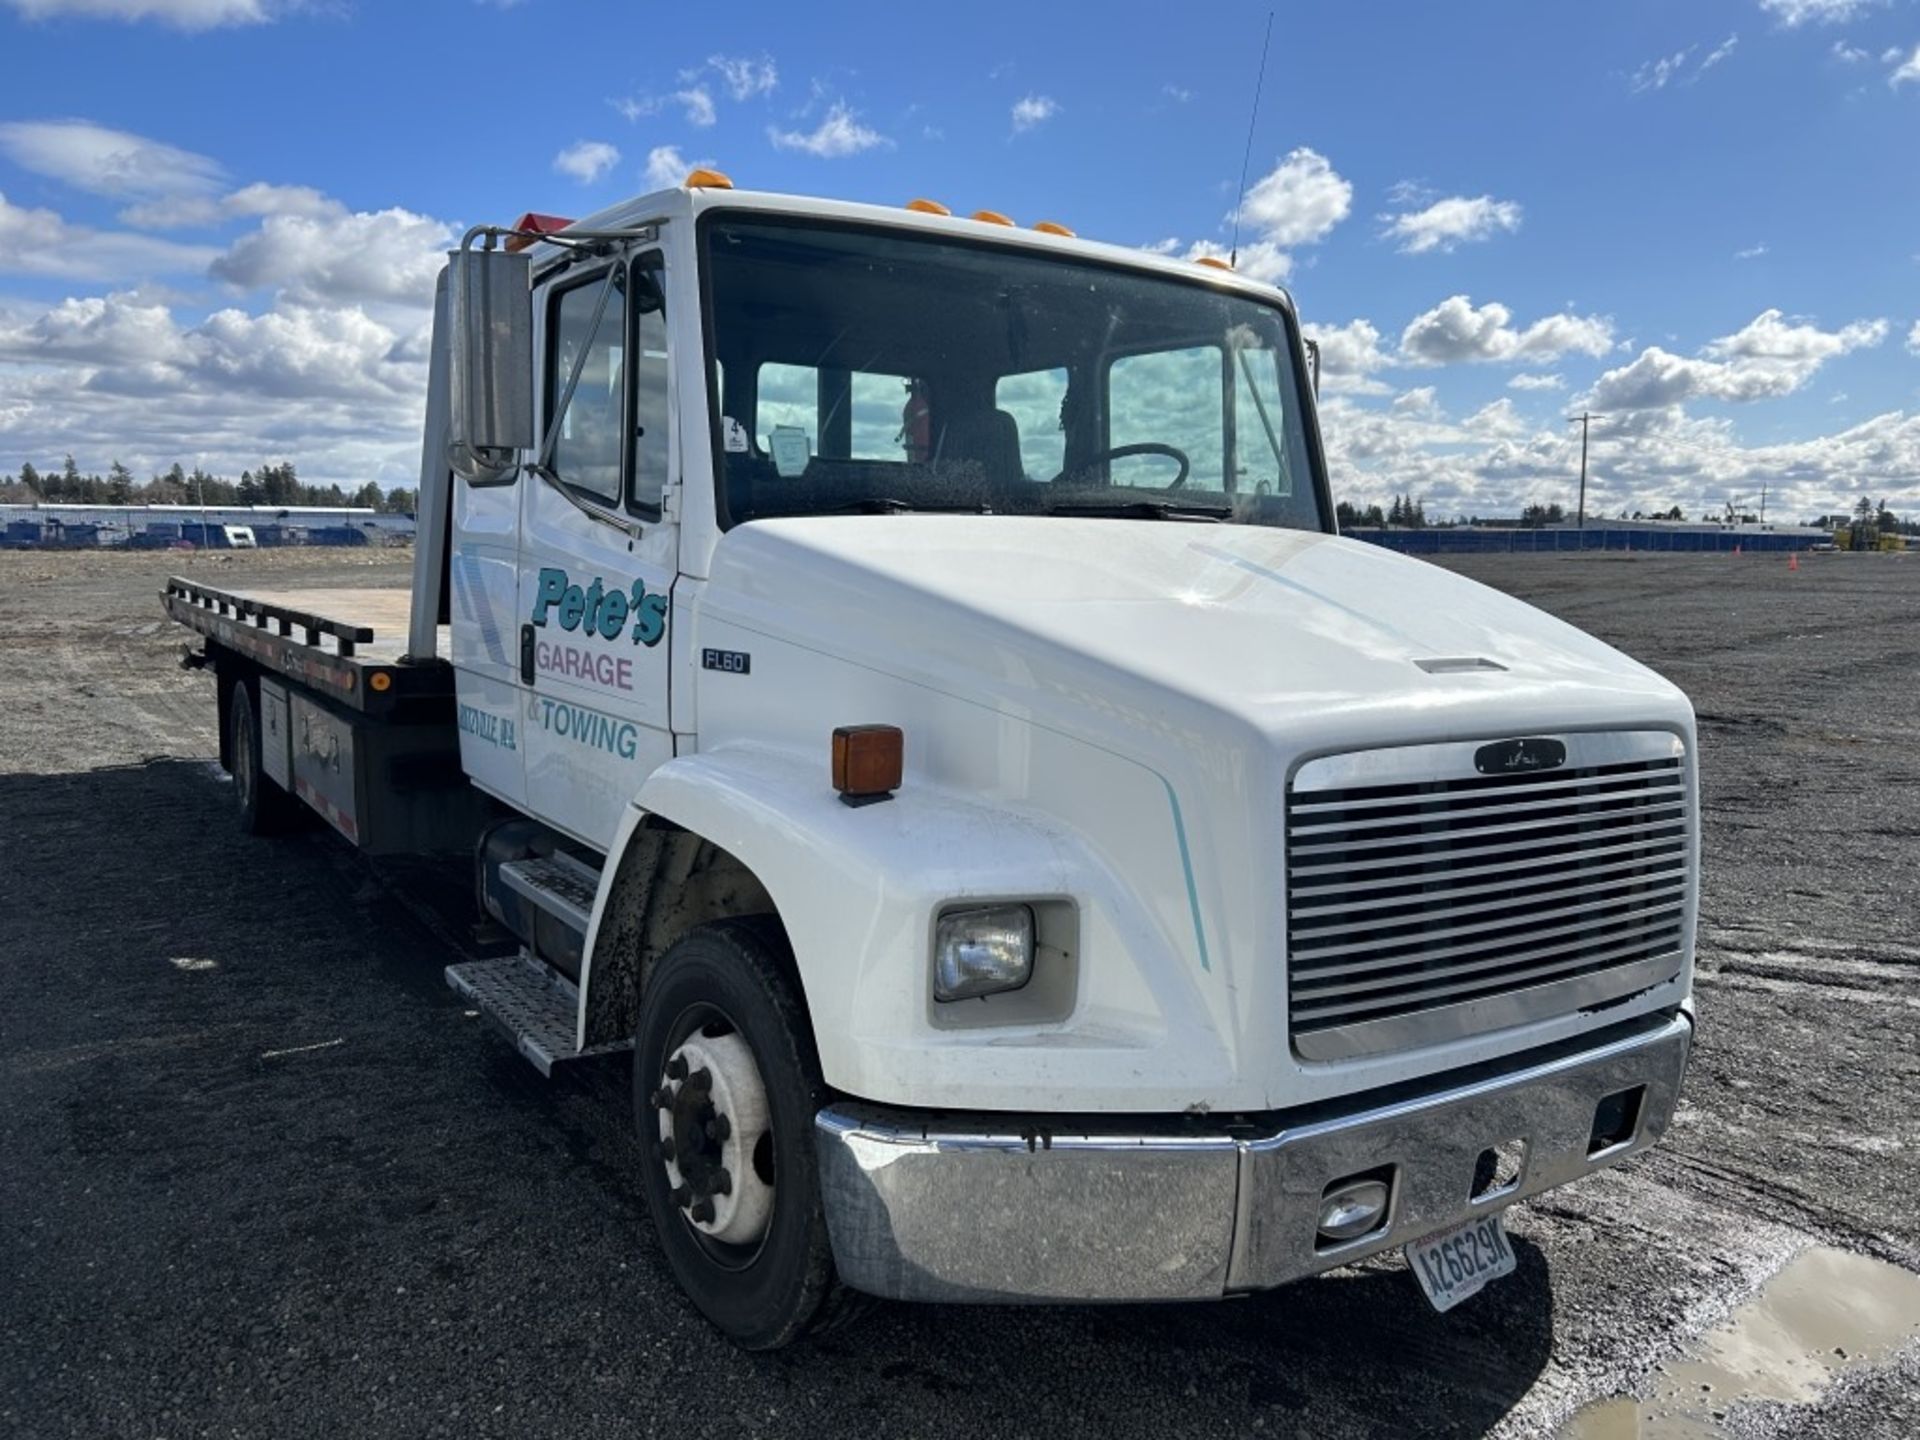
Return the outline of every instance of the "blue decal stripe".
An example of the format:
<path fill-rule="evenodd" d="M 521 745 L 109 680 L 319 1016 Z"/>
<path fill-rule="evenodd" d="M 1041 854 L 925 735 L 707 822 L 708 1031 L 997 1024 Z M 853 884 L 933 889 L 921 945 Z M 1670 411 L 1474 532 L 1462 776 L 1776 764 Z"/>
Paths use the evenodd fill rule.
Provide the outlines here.
<path fill-rule="evenodd" d="M 1166 791 L 1185 879 L 1185 883 L 1202 971 L 1210 971 L 1210 961 L 1191 858 L 1180 805 L 1174 788 L 1164 776 L 1159 776 Z"/>

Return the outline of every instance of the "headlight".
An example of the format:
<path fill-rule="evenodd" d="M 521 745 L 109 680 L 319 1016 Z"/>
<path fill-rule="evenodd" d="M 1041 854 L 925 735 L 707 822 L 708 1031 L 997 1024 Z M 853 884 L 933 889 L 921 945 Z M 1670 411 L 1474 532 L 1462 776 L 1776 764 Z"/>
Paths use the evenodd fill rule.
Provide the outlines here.
<path fill-rule="evenodd" d="M 935 930 L 934 987 L 936 1000 L 950 1001 L 1021 988 L 1031 978 L 1034 948 L 1034 916 L 1026 905 L 1002 905 L 949 911 L 940 915 Z"/>

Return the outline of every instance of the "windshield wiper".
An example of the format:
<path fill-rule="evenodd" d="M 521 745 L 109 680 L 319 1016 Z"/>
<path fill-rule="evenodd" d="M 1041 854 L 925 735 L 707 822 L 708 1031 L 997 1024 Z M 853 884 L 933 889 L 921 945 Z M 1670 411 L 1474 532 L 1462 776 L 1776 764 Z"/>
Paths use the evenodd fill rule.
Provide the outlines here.
<path fill-rule="evenodd" d="M 1046 506 L 1043 514 L 1068 516 L 1130 518 L 1135 519 L 1222 522 L 1232 515 L 1231 507 L 1182 504 L 1165 501 L 1137 499 L 1126 501 L 1104 502 L 1072 502 Z"/>
<path fill-rule="evenodd" d="M 952 505 L 919 504 L 890 497 L 865 497 L 814 513 L 829 514 L 893 514 L 913 512 L 986 514 L 993 513 L 990 507 L 980 502 Z"/>

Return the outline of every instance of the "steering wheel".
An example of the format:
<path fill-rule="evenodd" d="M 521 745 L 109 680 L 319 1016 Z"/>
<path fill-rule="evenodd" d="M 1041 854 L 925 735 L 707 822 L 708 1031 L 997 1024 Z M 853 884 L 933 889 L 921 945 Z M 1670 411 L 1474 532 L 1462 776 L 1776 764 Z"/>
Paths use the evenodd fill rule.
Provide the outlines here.
<path fill-rule="evenodd" d="M 1175 478 L 1164 488 L 1170 490 L 1181 488 L 1188 480 L 1191 468 L 1189 456 L 1177 447 L 1159 442 L 1141 442 L 1114 447 L 1097 453 L 1070 470 L 1064 469 L 1049 483 L 1058 483 L 1073 475 L 1077 475 L 1105 461 L 1139 455 L 1158 455 L 1178 462 L 1179 470 Z"/>

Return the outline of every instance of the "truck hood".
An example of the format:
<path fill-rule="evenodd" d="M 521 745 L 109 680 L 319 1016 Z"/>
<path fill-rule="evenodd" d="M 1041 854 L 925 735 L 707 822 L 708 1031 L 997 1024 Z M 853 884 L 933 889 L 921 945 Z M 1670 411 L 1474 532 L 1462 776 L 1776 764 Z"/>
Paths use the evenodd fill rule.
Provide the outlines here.
<path fill-rule="evenodd" d="M 702 606 L 738 625 L 1028 718 L 1127 733 L 1186 729 L 1175 713 L 1202 706 L 1309 749 L 1335 749 L 1537 729 L 1685 724 L 1691 712 L 1677 689 L 1638 662 L 1542 611 L 1437 566 L 1356 541 L 1267 527 L 1086 518 L 899 514 L 757 521 L 730 530 L 716 549 Z"/>

